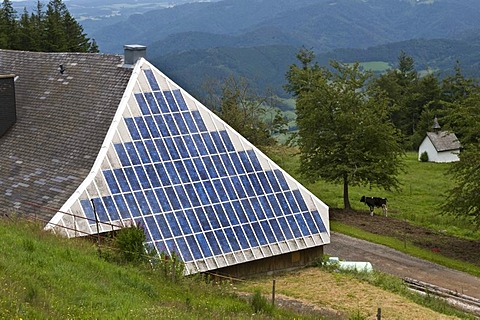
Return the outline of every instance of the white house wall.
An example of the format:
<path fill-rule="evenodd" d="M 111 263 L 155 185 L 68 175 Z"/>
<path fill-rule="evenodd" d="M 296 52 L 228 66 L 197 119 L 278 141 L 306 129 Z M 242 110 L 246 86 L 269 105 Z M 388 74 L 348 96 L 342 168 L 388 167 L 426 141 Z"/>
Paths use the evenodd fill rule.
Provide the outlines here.
<path fill-rule="evenodd" d="M 421 144 L 419 148 L 418 155 L 418 160 L 420 160 L 421 154 L 426 151 L 428 155 L 428 162 L 445 163 L 459 161 L 459 157 L 458 156 L 459 150 L 453 150 L 438 152 L 437 151 L 431 141 L 427 136 Z"/>

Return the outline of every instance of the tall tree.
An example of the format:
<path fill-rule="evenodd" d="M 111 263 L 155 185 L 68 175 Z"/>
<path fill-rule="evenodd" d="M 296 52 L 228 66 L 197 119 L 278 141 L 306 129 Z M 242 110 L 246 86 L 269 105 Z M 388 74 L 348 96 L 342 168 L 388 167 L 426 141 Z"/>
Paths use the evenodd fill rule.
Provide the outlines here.
<path fill-rule="evenodd" d="M 0 48 L 12 49 L 16 46 L 17 42 L 17 30 L 16 13 L 10 0 L 3 0 L 2 4 L 0 8 Z"/>
<path fill-rule="evenodd" d="M 211 106 L 214 112 L 234 129 L 256 146 L 262 146 L 271 145 L 275 142 L 271 135 L 272 128 L 265 120 L 266 104 L 266 98 L 260 96 L 252 91 L 245 79 L 240 79 L 230 76 L 221 85 L 210 83 L 206 85 L 209 93 L 207 100 L 207 105 Z M 220 88 L 220 92 L 216 91 Z"/>
<path fill-rule="evenodd" d="M 302 66 L 291 65 L 286 76 L 288 83 L 285 88 L 296 97 L 296 107 L 301 165 L 300 170 L 303 175 L 313 181 L 320 179 L 343 184 L 344 209 L 350 209 L 349 187 L 357 185 L 373 185 L 386 189 L 399 188 L 397 176 L 402 167 L 401 157 L 403 152 L 399 142 L 397 131 L 389 119 L 389 112 L 387 100 L 381 92 L 369 92 L 364 90 L 366 83 L 372 74 L 361 72 L 358 62 L 352 65 L 342 64 L 335 61 L 331 62 L 333 73 L 313 62 L 314 56 L 310 50 L 302 49 L 297 56 Z"/>

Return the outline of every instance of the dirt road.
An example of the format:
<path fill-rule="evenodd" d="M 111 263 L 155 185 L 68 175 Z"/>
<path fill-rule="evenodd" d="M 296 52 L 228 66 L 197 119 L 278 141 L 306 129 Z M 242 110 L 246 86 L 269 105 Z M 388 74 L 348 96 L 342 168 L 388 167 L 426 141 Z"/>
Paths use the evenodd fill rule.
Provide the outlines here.
<path fill-rule="evenodd" d="M 423 260 L 410 256 L 398 251 L 382 245 L 375 244 L 341 234 L 332 232 L 331 239 L 331 244 L 325 246 L 324 253 L 331 256 L 336 256 L 343 260 L 352 261 L 368 261 L 372 263 L 374 269 L 401 277 L 407 277 L 426 282 L 458 292 L 475 298 L 480 299 L 480 278 L 479 278 Z"/>

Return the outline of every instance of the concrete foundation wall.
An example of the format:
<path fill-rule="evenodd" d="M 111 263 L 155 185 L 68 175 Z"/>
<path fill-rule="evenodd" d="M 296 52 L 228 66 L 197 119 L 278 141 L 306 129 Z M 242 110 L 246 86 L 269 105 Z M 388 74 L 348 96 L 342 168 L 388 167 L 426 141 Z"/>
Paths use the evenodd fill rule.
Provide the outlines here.
<path fill-rule="evenodd" d="M 270 257 L 232 266 L 214 270 L 213 273 L 234 278 L 244 278 L 256 275 L 273 273 L 303 267 L 312 264 L 323 256 L 323 246 L 319 246 L 298 251 Z"/>

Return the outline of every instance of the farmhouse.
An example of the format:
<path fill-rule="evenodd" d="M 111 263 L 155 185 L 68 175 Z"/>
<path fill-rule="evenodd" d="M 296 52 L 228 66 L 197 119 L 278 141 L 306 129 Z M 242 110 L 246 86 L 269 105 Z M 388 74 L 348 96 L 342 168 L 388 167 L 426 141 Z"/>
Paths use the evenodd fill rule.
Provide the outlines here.
<path fill-rule="evenodd" d="M 436 117 L 435 116 L 433 128 L 434 132 L 427 132 L 426 136 L 420 145 L 418 153 L 418 159 L 420 160 L 422 154 L 425 152 L 427 153 L 429 162 L 453 162 L 459 160 L 459 156 L 461 145 L 455 134 L 447 131 L 440 131 L 441 128 Z"/>
<path fill-rule="evenodd" d="M 323 245 L 330 243 L 328 207 L 250 143 L 146 60 L 146 47 L 137 45 L 125 46 L 125 55 L 70 53 L 46 53 L 0 50 L 0 192 L 0 214 L 11 215 L 15 214 L 43 221 L 47 229 L 68 237 L 72 237 L 107 232 L 133 224 L 144 228 L 148 244 L 159 253 L 177 254 L 185 261 L 187 274 L 210 271 L 238 276 L 295 267 L 310 263 L 323 253 Z"/>

